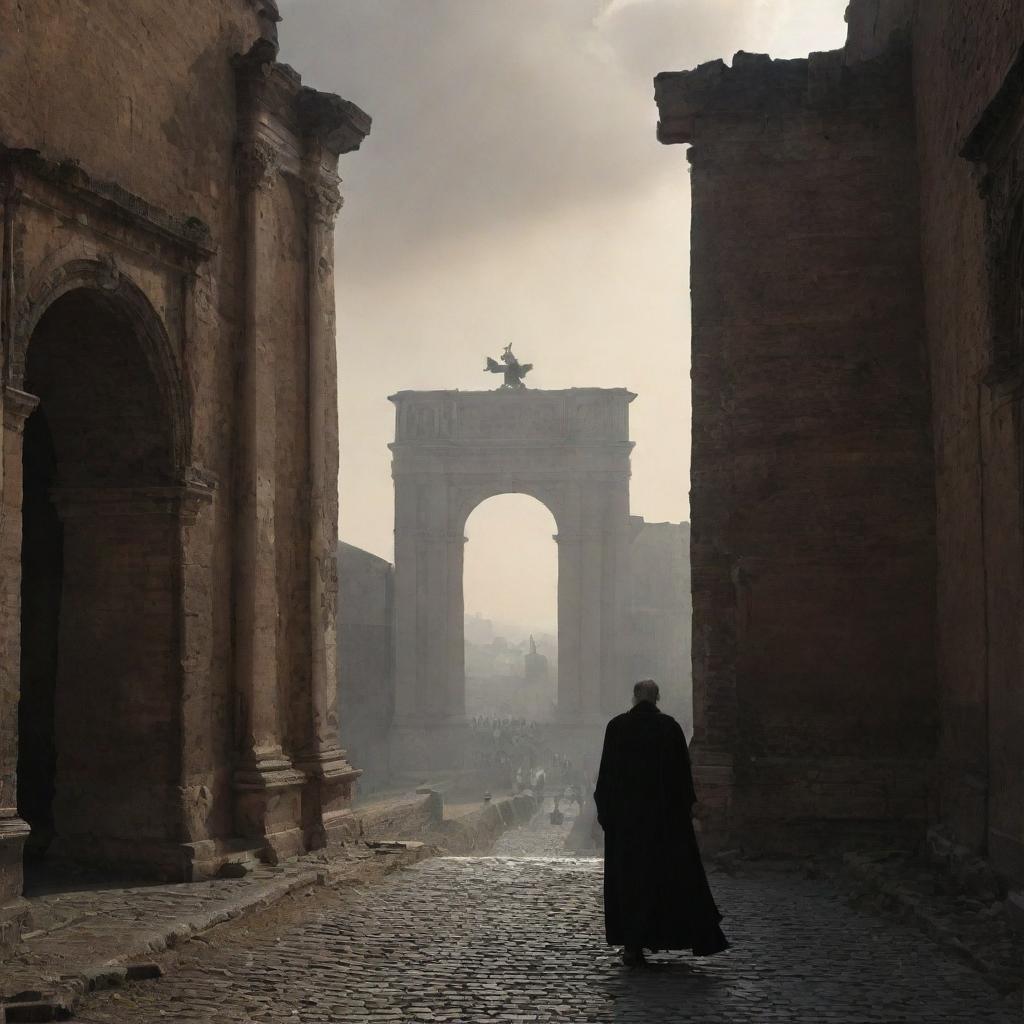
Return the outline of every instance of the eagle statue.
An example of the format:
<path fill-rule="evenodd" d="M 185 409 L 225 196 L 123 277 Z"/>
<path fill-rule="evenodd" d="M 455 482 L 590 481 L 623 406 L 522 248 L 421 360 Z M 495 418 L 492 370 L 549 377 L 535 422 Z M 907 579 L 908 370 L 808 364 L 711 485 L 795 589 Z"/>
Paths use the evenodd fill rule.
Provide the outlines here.
<path fill-rule="evenodd" d="M 504 374 L 504 381 L 498 390 L 520 390 L 525 389 L 524 377 L 533 369 L 533 364 L 521 364 L 512 353 L 510 344 L 504 348 L 500 362 L 488 357 L 486 361 L 484 372 L 499 373 Z"/>

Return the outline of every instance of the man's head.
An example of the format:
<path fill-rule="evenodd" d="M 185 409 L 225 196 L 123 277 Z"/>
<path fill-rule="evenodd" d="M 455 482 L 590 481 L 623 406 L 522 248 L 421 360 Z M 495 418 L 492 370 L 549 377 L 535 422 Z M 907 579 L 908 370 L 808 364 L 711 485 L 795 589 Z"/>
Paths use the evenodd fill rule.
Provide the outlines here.
<path fill-rule="evenodd" d="M 647 679 L 635 683 L 633 690 L 633 704 L 635 705 L 644 700 L 656 705 L 660 698 L 660 692 L 657 683 L 653 680 Z"/>

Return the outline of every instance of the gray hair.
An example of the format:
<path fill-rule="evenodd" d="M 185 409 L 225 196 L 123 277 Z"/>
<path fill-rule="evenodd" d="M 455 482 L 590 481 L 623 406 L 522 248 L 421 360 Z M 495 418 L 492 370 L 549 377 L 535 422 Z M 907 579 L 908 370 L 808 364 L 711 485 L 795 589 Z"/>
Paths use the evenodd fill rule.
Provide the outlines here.
<path fill-rule="evenodd" d="M 658 685 L 654 680 L 647 679 L 636 682 L 633 688 L 633 700 L 634 704 L 642 701 L 648 701 L 656 704 L 660 698 L 660 693 Z"/>

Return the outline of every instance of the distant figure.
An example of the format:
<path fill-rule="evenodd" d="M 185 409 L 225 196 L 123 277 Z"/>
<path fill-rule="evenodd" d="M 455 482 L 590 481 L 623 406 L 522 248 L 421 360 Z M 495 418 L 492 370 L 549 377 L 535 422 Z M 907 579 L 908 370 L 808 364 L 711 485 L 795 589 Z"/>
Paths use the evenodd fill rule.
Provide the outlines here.
<path fill-rule="evenodd" d="M 598 819 L 605 833 L 604 895 L 607 943 L 624 947 L 623 962 L 630 967 L 645 965 L 644 950 L 690 949 L 698 956 L 712 955 L 729 948 L 718 923 L 722 920 L 708 885 L 692 822 L 692 807 L 696 801 L 687 746 L 682 729 L 672 717 L 658 711 L 659 688 L 653 680 L 643 680 L 634 686 L 633 709 L 612 719 L 607 727 L 595 795 Z"/>
<path fill-rule="evenodd" d="M 545 797 L 546 779 L 545 773 L 543 769 L 539 769 L 536 773 L 533 782 L 533 786 L 534 794 L 538 802 L 538 807 L 543 807 Z"/>

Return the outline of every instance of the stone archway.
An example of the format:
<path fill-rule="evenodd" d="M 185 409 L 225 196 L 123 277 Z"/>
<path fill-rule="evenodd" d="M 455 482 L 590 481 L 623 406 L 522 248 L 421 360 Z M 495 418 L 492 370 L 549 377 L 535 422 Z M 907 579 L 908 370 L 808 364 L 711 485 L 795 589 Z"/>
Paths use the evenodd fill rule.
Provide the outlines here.
<path fill-rule="evenodd" d="M 440 762 L 465 720 L 463 561 L 465 522 L 474 508 L 493 495 L 512 492 L 533 496 L 550 510 L 558 527 L 558 718 L 564 725 L 594 728 L 620 703 L 624 674 L 622 635 L 624 626 L 629 545 L 629 404 L 635 396 L 624 389 L 571 389 L 562 391 L 478 392 L 403 392 L 391 397 L 396 406 L 396 440 L 392 445 L 395 488 L 395 738 L 393 763 L 398 769 L 427 767 Z"/>
<path fill-rule="evenodd" d="M 7 445 L 8 466 L 20 462 L 20 489 L 5 488 L 7 523 L 4 570 L 20 578 L 20 637 L 12 647 L 20 655 L 17 810 L 33 831 L 28 852 L 174 874 L 182 825 L 178 791 L 181 766 L 181 525 L 194 511 L 194 502 L 181 482 L 187 430 L 180 378 L 167 363 L 171 349 L 157 349 L 153 332 L 163 332 L 159 319 L 134 287 L 104 265 L 88 263 L 63 274 L 37 307 L 14 351 L 13 388 L 8 390 L 8 435 L 22 442 Z"/>

